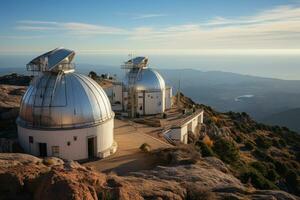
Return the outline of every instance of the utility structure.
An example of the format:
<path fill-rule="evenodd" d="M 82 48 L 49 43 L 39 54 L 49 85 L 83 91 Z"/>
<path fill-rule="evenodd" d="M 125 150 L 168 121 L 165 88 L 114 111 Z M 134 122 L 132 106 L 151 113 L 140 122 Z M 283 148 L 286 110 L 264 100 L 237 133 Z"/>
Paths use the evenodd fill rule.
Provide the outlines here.
<path fill-rule="evenodd" d="M 148 60 L 148 58 L 144 57 L 135 57 L 137 58 L 132 58 L 126 62 L 120 68 L 125 69 L 125 71 L 127 79 L 126 89 L 128 92 L 128 101 L 126 110 L 128 111 L 128 115 L 133 118 L 136 117 L 138 106 L 138 100 L 137 91 L 135 86 L 136 82 L 140 75 L 140 73 L 143 69 L 147 68 Z"/>
<path fill-rule="evenodd" d="M 37 71 L 38 75 L 34 79 L 28 88 L 21 101 L 19 116 L 17 119 L 19 143 L 27 153 L 42 157 L 53 156 L 74 160 L 81 160 L 96 157 L 105 157 L 115 152 L 116 148 L 113 135 L 114 115 L 108 97 L 102 88 L 95 81 L 88 77 L 74 72 L 75 68 L 72 62 L 76 53 L 71 50 L 63 48 L 57 48 L 53 50 L 41 55 L 29 62 L 26 66 L 28 71 Z"/>

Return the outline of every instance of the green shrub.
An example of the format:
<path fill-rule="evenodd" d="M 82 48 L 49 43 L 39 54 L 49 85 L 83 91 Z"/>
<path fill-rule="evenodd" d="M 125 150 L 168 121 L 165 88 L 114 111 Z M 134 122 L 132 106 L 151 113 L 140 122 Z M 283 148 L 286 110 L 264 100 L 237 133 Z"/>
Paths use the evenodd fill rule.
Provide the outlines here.
<path fill-rule="evenodd" d="M 278 141 L 279 143 L 282 147 L 286 147 L 286 143 L 283 139 L 279 139 Z"/>
<path fill-rule="evenodd" d="M 244 183 L 248 183 L 250 182 L 255 188 L 262 189 L 277 189 L 277 188 L 272 182 L 268 180 L 260 173 L 255 169 L 251 167 L 250 167 L 245 170 L 246 171 L 241 172 L 240 176 L 240 180 Z"/>
<path fill-rule="evenodd" d="M 299 195 L 300 193 L 300 182 L 299 177 L 296 172 L 292 171 L 294 170 L 289 170 L 287 173 L 286 177 L 285 175 L 285 180 L 288 186 L 290 192 L 295 193 L 293 194 Z"/>
<path fill-rule="evenodd" d="M 238 143 L 242 143 L 243 142 L 243 138 L 241 136 L 237 135 L 235 139 L 236 142 Z"/>
<path fill-rule="evenodd" d="M 277 180 L 279 177 L 279 176 L 274 169 L 269 169 L 267 173 L 266 178 L 273 182 Z"/>
<path fill-rule="evenodd" d="M 253 150 L 254 149 L 254 145 L 251 143 L 253 142 L 247 141 L 245 143 L 245 148 L 248 150 Z"/>
<path fill-rule="evenodd" d="M 275 166 L 271 163 L 261 162 L 258 161 L 250 163 L 250 166 L 254 168 L 256 170 L 266 178 L 271 181 L 273 182 L 277 180 L 279 176 L 276 172 L 275 170 Z"/>
<path fill-rule="evenodd" d="M 216 139 L 213 147 L 213 151 L 217 154 L 220 159 L 227 163 L 233 162 L 238 160 L 239 158 L 239 151 L 238 149 L 233 142 L 230 141 L 223 138 L 219 138 L 217 139 Z"/>
<path fill-rule="evenodd" d="M 266 151 L 258 149 L 256 149 L 252 152 L 252 156 L 253 154 L 257 159 L 267 162 L 275 163 L 275 161 L 272 157 L 268 155 Z"/>
<path fill-rule="evenodd" d="M 202 141 L 197 141 L 196 144 L 200 149 L 201 153 L 202 156 L 205 157 L 214 156 L 214 154 L 211 148 L 206 144 Z"/>
<path fill-rule="evenodd" d="M 297 152 L 295 156 L 296 162 L 297 160 L 300 164 L 300 152 Z"/>
<path fill-rule="evenodd" d="M 281 176 L 285 176 L 288 171 L 288 168 L 285 163 L 279 161 L 275 161 L 275 164 L 274 162 L 276 169 L 277 173 L 281 175 Z"/>
<path fill-rule="evenodd" d="M 267 138 L 262 136 L 258 136 L 255 141 L 257 146 L 260 148 L 267 149 L 271 147 L 272 146 L 272 142 L 271 140 Z"/>
<path fill-rule="evenodd" d="M 291 170 L 289 170 L 286 175 L 285 178 L 286 181 L 288 185 L 297 185 L 298 183 L 297 177 L 298 177 L 297 173 Z"/>
<path fill-rule="evenodd" d="M 263 163 L 258 161 L 256 162 L 254 162 L 250 163 L 250 166 L 254 168 L 264 176 L 267 176 L 268 167 Z"/>
<path fill-rule="evenodd" d="M 141 151 L 146 152 L 150 152 L 151 150 L 151 146 L 147 143 L 143 143 L 139 148 Z"/>

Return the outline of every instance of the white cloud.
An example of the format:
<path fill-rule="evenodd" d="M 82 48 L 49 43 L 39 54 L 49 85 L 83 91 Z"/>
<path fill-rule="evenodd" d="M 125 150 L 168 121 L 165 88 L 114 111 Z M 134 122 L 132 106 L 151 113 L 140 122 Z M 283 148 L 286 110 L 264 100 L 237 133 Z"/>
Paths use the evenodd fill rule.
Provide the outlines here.
<path fill-rule="evenodd" d="M 40 35 L 31 36 L 15 35 L 0 35 L 0 39 L 11 39 L 24 40 L 28 40 L 35 39 L 44 38 L 44 36 Z"/>
<path fill-rule="evenodd" d="M 281 6 L 273 9 L 261 12 L 256 15 L 243 17 L 232 19 L 227 19 L 222 17 L 218 17 L 203 23 L 188 24 L 166 27 L 159 29 L 148 27 L 147 31 L 134 31 L 130 38 L 132 40 L 140 40 L 149 41 L 149 44 L 154 41 L 164 45 L 169 48 L 253 48 L 300 48 L 300 7 L 285 6 Z"/>
<path fill-rule="evenodd" d="M 133 16 L 132 20 L 133 19 L 144 19 L 151 18 L 164 17 L 168 15 L 164 14 L 157 14 L 153 13 L 151 14 L 142 14 Z"/>
<path fill-rule="evenodd" d="M 23 21 L 18 21 L 18 25 L 16 28 L 20 30 L 33 31 L 47 31 L 51 30 L 56 31 L 66 31 L 73 34 L 85 35 L 106 34 L 127 34 L 126 30 L 119 28 L 107 26 L 97 25 L 85 23 L 73 22 L 69 22 L 65 23 L 61 22 L 37 21 L 29 20 L 25 20 Z"/>
<path fill-rule="evenodd" d="M 254 15 L 250 16 L 245 16 L 233 18 L 226 18 L 219 16 L 211 19 L 204 22 L 184 24 L 161 27 L 156 27 L 144 26 L 128 28 L 121 28 L 117 27 L 75 22 L 31 21 L 33 20 L 19 21 L 17 25 L 17 29 L 28 31 L 63 31 L 64 34 L 71 34 L 75 36 L 86 36 L 105 35 L 114 36 L 118 35 L 122 36 L 122 42 L 114 44 L 113 48 L 121 48 L 125 46 L 130 48 L 156 49 L 226 49 L 300 49 L 300 6 L 280 6 L 269 10 L 261 11 Z M 147 15 L 132 16 L 138 19 L 165 16 L 160 14 L 145 14 Z"/>

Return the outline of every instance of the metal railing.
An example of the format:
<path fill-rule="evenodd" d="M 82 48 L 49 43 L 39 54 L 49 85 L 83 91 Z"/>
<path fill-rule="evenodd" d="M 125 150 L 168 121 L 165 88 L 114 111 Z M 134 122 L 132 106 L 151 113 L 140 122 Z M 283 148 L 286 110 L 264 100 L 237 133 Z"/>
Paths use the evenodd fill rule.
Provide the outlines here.
<path fill-rule="evenodd" d="M 66 71 L 75 69 L 76 65 L 73 63 L 62 63 L 60 64 L 59 64 L 53 67 L 49 68 L 48 65 L 42 64 L 30 64 L 26 65 L 27 71 L 42 71 L 40 72 L 47 71 L 52 71 L 56 72 L 61 71 Z"/>

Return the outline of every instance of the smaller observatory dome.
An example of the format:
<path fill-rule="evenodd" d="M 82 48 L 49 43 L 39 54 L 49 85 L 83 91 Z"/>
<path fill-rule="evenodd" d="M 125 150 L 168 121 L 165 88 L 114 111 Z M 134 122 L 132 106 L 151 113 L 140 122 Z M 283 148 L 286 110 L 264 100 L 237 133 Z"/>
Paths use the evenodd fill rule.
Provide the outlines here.
<path fill-rule="evenodd" d="M 39 66 L 39 70 L 43 71 L 42 75 L 35 78 L 23 97 L 20 108 L 20 113 L 17 122 L 20 126 L 26 127 L 47 129 L 52 128 L 78 128 L 97 125 L 113 117 L 113 114 L 109 100 L 105 92 L 95 81 L 88 77 L 80 74 L 73 73 L 70 63 L 74 56 L 74 52 L 66 49 L 56 49 L 34 59 L 26 66 L 32 68 Z M 47 59 L 47 65 L 42 66 L 46 70 L 40 69 L 41 65 L 36 63 L 42 62 Z"/>
<path fill-rule="evenodd" d="M 161 75 L 156 71 L 152 69 L 148 68 L 145 68 L 140 71 L 136 79 L 135 84 L 135 88 L 138 90 L 155 91 L 160 90 L 164 90 L 165 88 L 165 82 Z M 128 80 L 131 75 L 131 73 L 136 73 L 132 71 L 128 73 L 128 74 L 125 78 L 124 83 L 127 87 L 128 83 Z"/>
<path fill-rule="evenodd" d="M 148 58 L 144 57 L 137 57 L 130 60 L 125 63 L 126 67 L 130 69 L 129 73 L 127 73 L 123 82 L 125 86 L 125 87 L 129 87 L 130 83 L 130 82 L 134 84 L 136 90 L 155 91 L 161 91 L 165 89 L 165 82 L 161 75 L 155 70 L 152 69 L 147 67 L 148 62 Z M 133 78 L 133 76 L 135 80 L 129 80 Z"/>

